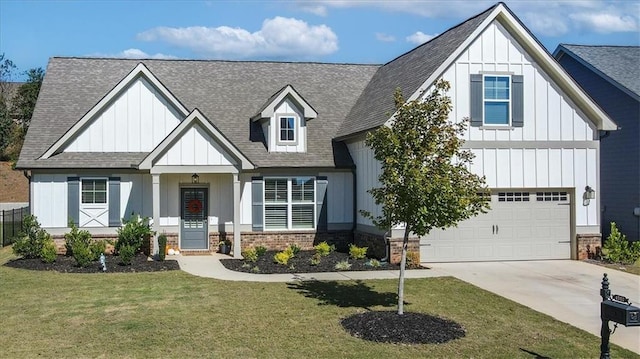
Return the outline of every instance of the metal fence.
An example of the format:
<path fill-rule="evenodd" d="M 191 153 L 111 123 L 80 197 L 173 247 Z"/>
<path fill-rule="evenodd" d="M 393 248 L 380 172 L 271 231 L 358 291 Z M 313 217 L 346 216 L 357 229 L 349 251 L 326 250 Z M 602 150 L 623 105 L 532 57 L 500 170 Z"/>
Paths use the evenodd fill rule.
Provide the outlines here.
<path fill-rule="evenodd" d="M 8 210 L 2 210 L 0 217 L 0 236 L 2 247 L 8 246 L 14 242 L 14 238 L 18 235 L 22 227 L 23 218 L 29 214 L 29 207 L 24 207 L 16 209 Z"/>

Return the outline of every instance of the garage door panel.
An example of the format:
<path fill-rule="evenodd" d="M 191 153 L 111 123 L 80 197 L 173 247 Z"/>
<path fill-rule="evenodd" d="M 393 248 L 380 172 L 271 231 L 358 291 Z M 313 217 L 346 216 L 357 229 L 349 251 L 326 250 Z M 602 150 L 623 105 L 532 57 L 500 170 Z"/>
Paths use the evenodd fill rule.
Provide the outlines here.
<path fill-rule="evenodd" d="M 559 259 L 570 259 L 570 210 L 568 194 L 564 192 L 553 192 L 553 198 L 545 192 L 539 201 L 536 192 L 513 192 L 493 191 L 491 201 L 491 208 L 489 212 L 460 223 L 458 227 L 445 230 L 436 230 L 421 240 L 421 259 L 426 262 L 512 260 Z"/>

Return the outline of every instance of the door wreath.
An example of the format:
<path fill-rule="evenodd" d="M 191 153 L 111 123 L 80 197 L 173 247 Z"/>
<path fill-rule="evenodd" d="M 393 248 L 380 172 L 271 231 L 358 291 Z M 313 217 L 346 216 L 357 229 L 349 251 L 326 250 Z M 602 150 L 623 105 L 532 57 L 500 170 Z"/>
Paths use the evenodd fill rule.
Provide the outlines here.
<path fill-rule="evenodd" d="M 193 199 L 188 202 L 187 207 L 188 211 L 193 214 L 198 213 L 200 213 L 202 210 L 203 206 L 201 201 L 197 199 Z"/>

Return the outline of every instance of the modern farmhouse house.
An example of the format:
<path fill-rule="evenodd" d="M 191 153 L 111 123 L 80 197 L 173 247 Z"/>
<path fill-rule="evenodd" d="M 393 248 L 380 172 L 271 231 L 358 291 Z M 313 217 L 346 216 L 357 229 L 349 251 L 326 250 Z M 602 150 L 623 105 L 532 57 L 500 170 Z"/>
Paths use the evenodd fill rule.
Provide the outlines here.
<path fill-rule="evenodd" d="M 354 241 L 384 248 L 387 242 L 394 261 L 403 228 L 377 230 L 359 210 L 378 211 L 367 190 L 376 185 L 380 167 L 363 141 L 367 132 L 386 124 L 394 110 L 393 93 L 399 87 L 408 99 L 415 99 L 439 79 L 451 82 L 452 121 L 471 118 L 465 144 L 476 156 L 471 170 L 485 176 L 491 191 L 491 211 L 460 224 L 457 228 L 433 232 L 425 238 L 412 238 L 410 249 L 420 253 L 422 262 L 576 258 L 584 238 L 599 238 L 599 132 L 617 129 L 612 120 L 583 92 L 505 4 L 499 3 L 384 65 L 233 61 L 143 60 L 80 58 L 51 58 L 18 166 L 30 175 L 32 212 L 50 233 L 59 236 L 67 232 L 70 219 L 96 236 L 113 237 L 122 220 L 135 213 L 152 218 L 154 231 L 167 234 L 171 243 L 185 253 L 215 252 L 219 238 L 232 239 L 234 255 L 239 256 L 242 248 L 261 245 L 276 249 L 294 243 L 307 248 L 321 239 L 341 244 Z"/>

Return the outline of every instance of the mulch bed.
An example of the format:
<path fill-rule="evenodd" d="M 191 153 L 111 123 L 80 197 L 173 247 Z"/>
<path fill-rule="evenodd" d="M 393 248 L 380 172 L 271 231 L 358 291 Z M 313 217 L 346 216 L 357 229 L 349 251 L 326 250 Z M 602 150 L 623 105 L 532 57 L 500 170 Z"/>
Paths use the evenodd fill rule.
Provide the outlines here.
<path fill-rule="evenodd" d="M 453 321 L 420 313 L 406 312 L 402 315 L 398 315 L 396 311 L 370 311 L 364 313 L 356 314 L 343 319 L 341 323 L 345 330 L 356 337 L 375 342 L 413 344 L 438 344 L 464 337 L 466 333 L 465 329 L 459 324 Z"/>
<path fill-rule="evenodd" d="M 92 263 L 86 267 L 78 267 L 73 257 L 59 255 L 54 263 L 45 263 L 38 259 L 24 259 L 20 258 L 7 262 L 5 266 L 30 270 L 49 271 L 55 271 L 65 273 L 101 273 L 103 272 L 98 261 Z M 144 254 L 138 254 L 132 260 L 132 265 L 119 265 L 119 257 L 111 255 L 106 256 L 107 273 L 155 272 L 157 271 L 180 270 L 178 262 L 174 260 L 156 261 L 149 261 Z"/>
<path fill-rule="evenodd" d="M 336 263 L 346 260 L 352 265 L 347 271 L 362 271 L 385 270 L 399 270 L 400 266 L 395 264 L 385 263 L 377 267 L 368 264 L 369 259 L 351 259 L 347 253 L 333 251 L 328 256 L 322 257 L 320 263 L 316 265 L 310 264 L 315 251 L 300 251 L 295 257 L 291 258 L 286 266 L 281 264 L 275 263 L 273 258 L 277 251 L 268 251 L 255 262 L 249 262 L 242 259 L 222 259 L 221 262 L 227 269 L 243 272 L 263 274 L 286 273 L 304 273 L 333 272 L 340 271 L 335 268 Z M 410 269 L 426 269 L 423 267 L 417 266 Z"/>

